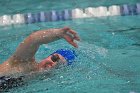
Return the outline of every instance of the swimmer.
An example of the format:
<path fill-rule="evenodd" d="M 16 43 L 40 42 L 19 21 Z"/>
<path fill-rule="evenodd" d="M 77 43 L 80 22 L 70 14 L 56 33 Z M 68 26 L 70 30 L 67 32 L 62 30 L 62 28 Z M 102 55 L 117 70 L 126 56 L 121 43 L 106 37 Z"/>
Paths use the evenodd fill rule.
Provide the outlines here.
<path fill-rule="evenodd" d="M 68 27 L 63 27 L 65 28 L 53 29 L 43 30 L 34 32 L 30 35 L 22 42 L 20 44 L 17 48 L 15 52 L 11 57 L 1 64 L 0 65 L 0 91 L 1 91 L 6 88 L 11 88 L 15 85 L 19 85 L 18 81 L 19 82 L 23 82 L 22 77 L 25 77 L 23 76 L 18 77 L 14 78 L 10 76 L 13 75 L 17 73 L 27 74 L 33 72 L 40 72 L 40 71 L 52 68 L 59 64 L 60 62 L 65 64 L 66 62 L 68 65 L 71 64 L 70 60 L 74 60 L 75 56 L 74 52 L 70 50 L 60 49 L 53 53 L 48 57 L 44 59 L 40 62 L 36 62 L 35 58 L 35 54 L 37 51 L 40 45 L 45 44 L 61 39 L 65 39 L 68 43 L 77 48 L 78 46 L 76 42 L 74 42 L 74 40 L 79 41 L 80 39 L 76 32 Z"/>
<path fill-rule="evenodd" d="M 49 43 L 57 40 L 62 39 L 64 38 L 68 43 L 77 48 L 79 46 L 73 41 L 75 40 L 79 41 L 80 39 L 76 32 L 68 27 L 63 27 L 65 28 L 53 29 L 43 30 L 34 32 L 30 35 L 22 42 L 20 44 L 17 48 L 14 54 L 6 61 L 1 64 L 0 65 L 0 76 L 13 74 L 16 73 L 30 73 L 32 71 L 38 71 L 54 67 L 58 63 L 55 61 L 61 60 L 61 62 L 65 62 L 66 60 L 64 56 L 62 56 L 62 54 L 57 52 L 43 60 L 39 63 L 36 62 L 35 58 L 35 54 L 37 51 L 40 45 L 44 44 L 48 44 Z"/>

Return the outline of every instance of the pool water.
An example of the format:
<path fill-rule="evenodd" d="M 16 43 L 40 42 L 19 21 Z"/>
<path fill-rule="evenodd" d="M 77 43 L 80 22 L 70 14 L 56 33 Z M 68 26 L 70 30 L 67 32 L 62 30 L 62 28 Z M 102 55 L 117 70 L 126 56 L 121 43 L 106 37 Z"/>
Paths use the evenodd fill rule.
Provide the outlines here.
<path fill-rule="evenodd" d="M 24 38 L 34 31 L 43 29 L 65 27 L 63 26 L 68 26 L 75 30 L 81 38 L 81 42 L 77 42 L 80 48 L 76 49 L 69 45 L 66 41 L 62 40 L 57 41 L 46 45 L 45 44 L 41 46 L 36 54 L 36 60 L 39 61 L 47 56 L 51 53 L 58 49 L 62 48 L 66 48 L 75 50 L 78 55 L 74 63 L 70 66 L 63 66 L 44 73 L 27 82 L 24 86 L 16 88 L 11 89 L 8 93 L 139 93 L 140 91 L 140 79 L 139 81 L 140 75 L 140 61 L 139 63 L 140 57 L 140 26 L 139 19 L 140 21 L 140 16 L 118 16 L 112 17 L 79 19 L 68 21 L 51 22 L 23 25 L 17 25 L 5 27 L 0 27 L 0 61 L 1 63 L 7 59 L 13 53 L 20 42 L 24 40 Z M 31 10 L 25 9 L 24 13 L 31 11 L 35 12 L 35 10 Z M 127 3 L 127 1 L 119 1 L 116 3 Z M 66 6 L 57 7 L 61 9 Z M 80 7 L 85 6 L 82 3 Z M 85 5 L 86 6 L 89 4 L 87 2 Z M 80 1 L 84 3 L 84 0 Z M 52 3 L 58 3 L 57 1 Z M 100 1 L 103 3 L 106 1 Z M 98 1 L 96 4 L 100 4 Z M 69 8 L 72 8 L 71 4 Z M 56 9 L 56 6 L 52 8 Z M 42 0 L 42 5 L 44 1 Z M 79 0 L 77 2 L 81 3 Z M 43 5 L 39 7 L 44 7 Z M 105 0 L 108 2 L 110 1 Z M 17 2 L 12 2 L 15 3 Z M 67 6 L 67 1 L 66 4 Z M 12 12 L 7 12 L 10 13 Z"/>

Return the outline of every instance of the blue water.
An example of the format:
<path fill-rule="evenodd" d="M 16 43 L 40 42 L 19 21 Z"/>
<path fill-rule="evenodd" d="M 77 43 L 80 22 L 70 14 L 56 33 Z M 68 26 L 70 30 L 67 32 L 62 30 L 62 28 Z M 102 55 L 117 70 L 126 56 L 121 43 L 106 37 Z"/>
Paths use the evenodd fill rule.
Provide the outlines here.
<path fill-rule="evenodd" d="M 81 41 L 76 43 L 78 43 L 80 48 L 76 49 L 69 45 L 66 41 L 62 40 L 57 41 L 46 45 L 42 45 L 36 55 L 36 60 L 39 61 L 47 56 L 51 53 L 60 48 L 67 48 L 74 49 L 78 55 L 74 64 L 67 67 L 63 66 L 44 73 L 39 76 L 35 77 L 29 81 L 26 82 L 28 83 L 24 86 L 16 88 L 10 90 L 9 93 L 139 93 L 140 91 L 140 61 L 139 63 L 140 57 L 140 26 L 139 19 L 140 21 L 140 16 L 125 16 L 121 17 L 119 16 L 117 17 L 99 18 L 81 19 L 66 21 L 52 22 L 32 24 L 26 25 L 16 25 L 5 27 L 0 27 L 0 61 L 1 63 L 7 59 L 13 53 L 20 42 L 31 33 L 36 30 L 52 28 L 57 28 L 61 27 L 68 26 L 77 31 L 80 37 L 81 37 Z M 11 14 L 18 11 L 22 13 L 27 12 L 32 12 L 30 11 L 36 12 L 42 9 L 46 9 L 45 4 L 47 1 L 42 1 L 44 0 L 39 1 L 35 0 L 34 3 L 32 1 L 28 2 L 27 0 L 21 3 L 17 3 L 17 1 L 9 3 L 5 3 L 14 9 L 13 13 L 12 10 L 7 10 L 11 12 L 3 12 L 4 13 Z M 73 1 L 66 2 L 66 4 L 62 3 L 59 3 L 55 0 L 54 2 L 48 1 L 48 5 L 49 5 L 47 9 L 50 10 L 51 8 L 54 9 L 72 8 Z M 100 2 L 95 2 L 95 0 L 93 5 L 123 3 L 127 3 L 129 2 L 124 0 L 123 1 L 119 0 L 118 1 L 109 3 L 109 0 L 103 0 Z M 81 7 L 89 6 L 87 5 L 93 0 L 88 0 L 88 2 L 84 4 L 79 2 L 84 2 L 87 0 L 78 0 L 77 3 Z M 28 8 L 18 6 L 14 6 L 14 4 L 19 4 L 24 6 L 25 2 L 30 4 L 26 7 Z M 135 3 L 139 0 L 132 1 L 128 3 Z M 5 1 L 10 2 L 10 0 Z M 68 2 L 70 4 L 68 7 Z M 61 2 L 64 0 L 60 0 Z M 57 4 L 57 6 L 53 5 Z M 38 9 L 36 8 L 42 7 Z M 33 6 L 38 5 L 35 7 Z"/>

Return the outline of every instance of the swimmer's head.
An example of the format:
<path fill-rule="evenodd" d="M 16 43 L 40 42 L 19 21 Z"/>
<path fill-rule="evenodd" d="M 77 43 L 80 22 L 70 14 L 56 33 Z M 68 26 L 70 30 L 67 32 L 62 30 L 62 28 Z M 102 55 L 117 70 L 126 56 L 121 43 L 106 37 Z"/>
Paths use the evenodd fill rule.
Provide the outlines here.
<path fill-rule="evenodd" d="M 66 49 L 60 49 L 58 50 L 52 54 L 52 55 L 56 54 L 54 55 L 59 54 L 64 57 L 67 62 L 67 65 L 71 65 L 74 61 L 74 60 L 76 57 L 75 51 Z M 53 56 L 51 57 L 52 61 L 54 60 L 55 61 L 60 59 L 59 56 Z"/>
<path fill-rule="evenodd" d="M 49 68 L 55 66 L 57 64 L 65 63 L 64 64 L 66 63 L 67 65 L 71 65 L 74 61 L 76 57 L 76 55 L 74 51 L 73 50 L 61 49 L 60 49 L 58 50 L 57 51 L 53 53 L 49 56 L 43 60 L 41 61 L 39 66 L 41 67 L 39 68 L 47 68 L 45 67 Z"/>

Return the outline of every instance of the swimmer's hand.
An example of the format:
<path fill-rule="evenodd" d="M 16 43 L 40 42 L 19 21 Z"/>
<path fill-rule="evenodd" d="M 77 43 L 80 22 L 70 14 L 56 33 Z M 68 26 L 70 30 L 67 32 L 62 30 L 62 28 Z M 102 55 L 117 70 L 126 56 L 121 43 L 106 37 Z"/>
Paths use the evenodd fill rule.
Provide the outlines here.
<path fill-rule="evenodd" d="M 80 39 L 76 32 L 68 27 L 65 27 L 61 29 L 62 31 L 62 32 L 61 36 L 70 44 L 75 47 L 78 47 L 77 43 L 74 42 L 74 40 L 80 41 Z"/>

